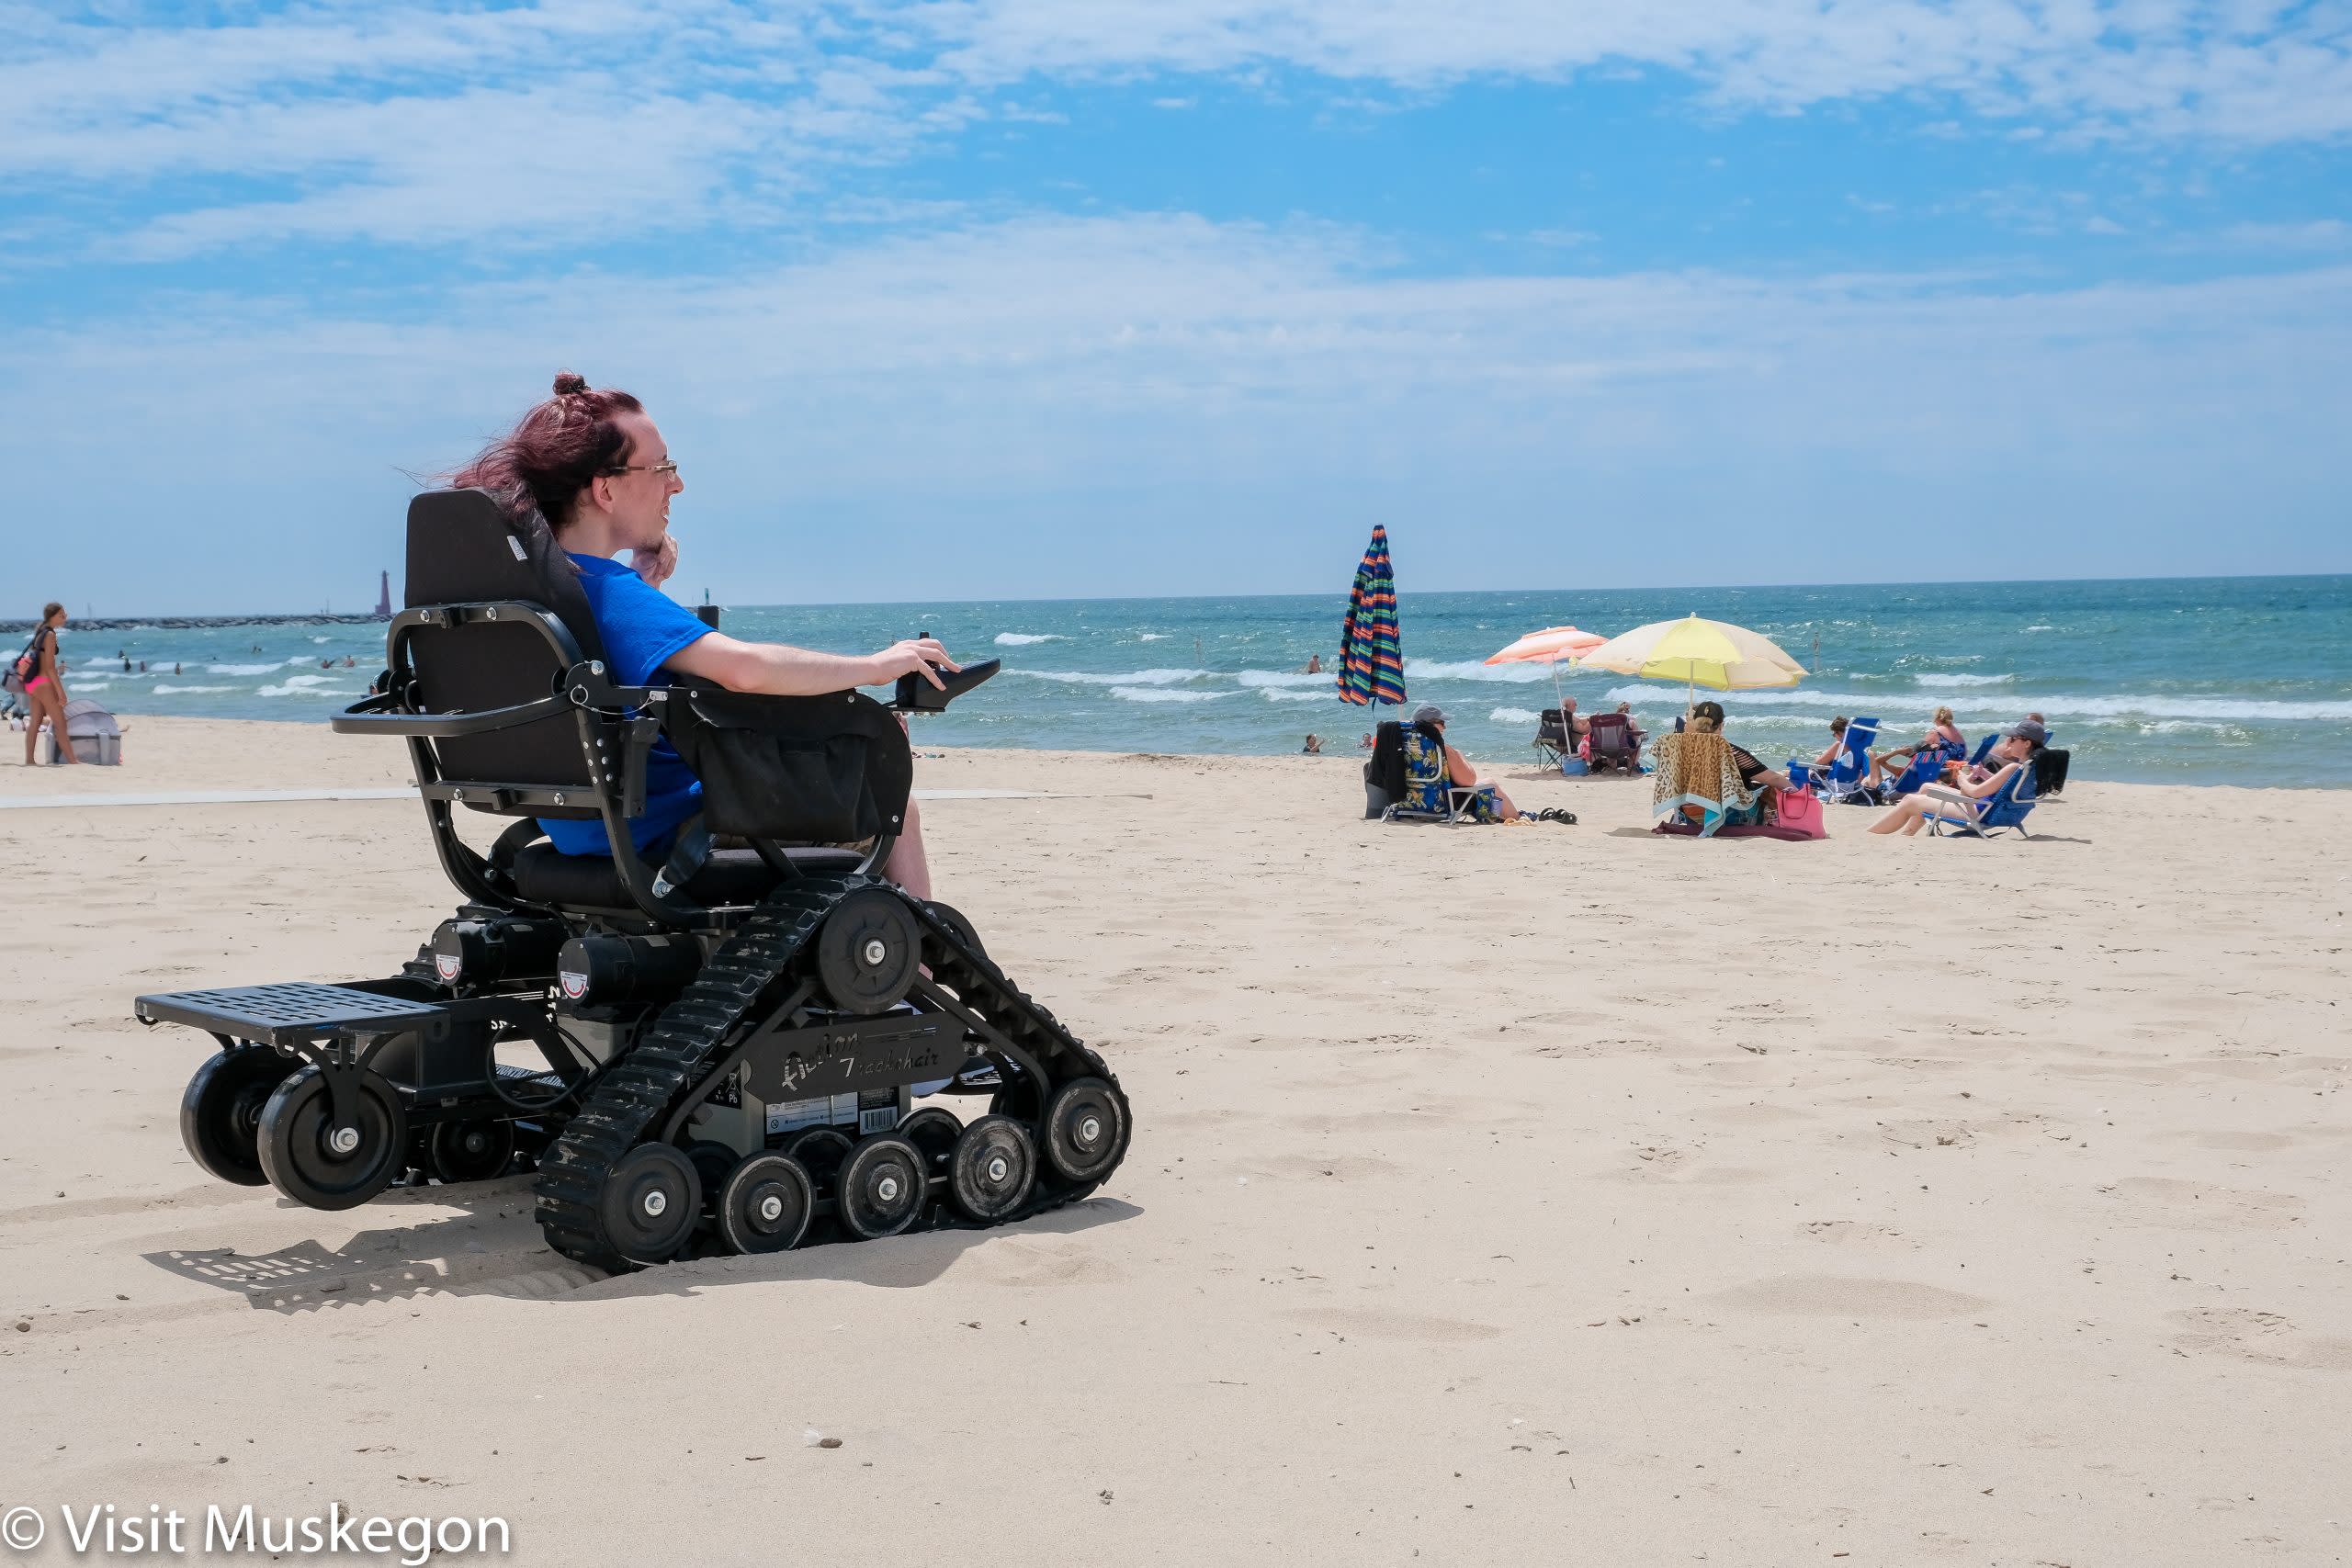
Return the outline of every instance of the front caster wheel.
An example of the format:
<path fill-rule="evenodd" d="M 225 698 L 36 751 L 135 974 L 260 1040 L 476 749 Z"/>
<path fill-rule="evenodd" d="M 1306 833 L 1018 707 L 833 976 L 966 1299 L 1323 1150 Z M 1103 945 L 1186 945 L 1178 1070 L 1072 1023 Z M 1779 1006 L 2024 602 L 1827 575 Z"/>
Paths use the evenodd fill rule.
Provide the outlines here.
<path fill-rule="evenodd" d="M 259 1186 L 269 1181 L 257 1152 L 258 1122 L 275 1089 L 296 1069 L 297 1063 L 266 1046 L 246 1046 L 217 1054 L 205 1061 L 187 1085 L 180 1111 L 180 1132 L 187 1149 L 201 1168 L 220 1179 L 240 1185 Z"/>
<path fill-rule="evenodd" d="M 949 1157 L 948 1191 L 954 1207 L 967 1219 L 981 1224 L 996 1224 L 1017 1212 L 1029 1197 L 1036 1168 L 1035 1145 L 1026 1127 L 1009 1117 L 991 1115 L 977 1119 L 959 1136 Z"/>
<path fill-rule="evenodd" d="M 814 1188 L 807 1171 L 796 1160 L 782 1155 L 762 1154 L 742 1160 L 727 1179 L 718 1198 L 718 1219 L 720 1235 L 731 1250 L 744 1255 L 785 1251 L 797 1245 L 806 1233 L 814 1207 Z"/>
<path fill-rule="evenodd" d="M 288 1198 L 313 1209 L 334 1211 L 357 1206 L 379 1193 L 405 1167 L 408 1145 L 406 1115 L 392 1087 L 372 1070 L 354 1073 L 340 1118 L 326 1080 L 316 1066 L 305 1066 L 279 1084 L 260 1113 L 257 1130 L 258 1159 L 271 1184 Z"/>
<path fill-rule="evenodd" d="M 1063 1177 L 1074 1183 L 1091 1183 L 1108 1174 L 1124 1154 L 1127 1139 L 1125 1107 L 1108 1083 L 1091 1076 L 1065 1083 L 1049 1100 L 1045 1117 L 1044 1151 L 1047 1162 Z"/>
<path fill-rule="evenodd" d="M 677 1254 L 690 1238 L 700 1213 L 703 1189 L 696 1168 L 684 1153 L 668 1144 L 645 1144 L 628 1151 L 608 1170 L 598 1196 L 599 1214 L 615 1252 L 628 1264 L 642 1266 L 663 1263 Z"/>
<path fill-rule="evenodd" d="M 923 1156 L 914 1145 L 894 1134 L 881 1134 L 860 1141 L 840 1171 L 836 1201 L 838 1216 L 844 1229 L 861 1239 L 876 1239 L 898 1234 L 911 1225 L 922 1209 L 927 1193 Z"/>

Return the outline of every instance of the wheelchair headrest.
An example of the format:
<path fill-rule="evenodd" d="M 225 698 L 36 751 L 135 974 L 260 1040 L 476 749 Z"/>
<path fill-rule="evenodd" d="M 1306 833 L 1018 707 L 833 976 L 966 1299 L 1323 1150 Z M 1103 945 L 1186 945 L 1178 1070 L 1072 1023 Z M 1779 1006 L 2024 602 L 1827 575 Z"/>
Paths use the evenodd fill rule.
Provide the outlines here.
<path fill-rule="evenodd" d="M 547 525 L 535 514 L 520 525 L 514 523 L 488 492 L 476 489 L 427 491 L 413 498 L 408 513 L 405 601 L 407 607 L 483 602 L 524 602 L 538 604 L 557 615 L 587 658 L 603 658 L 601 640 L 576 570 Z"/>

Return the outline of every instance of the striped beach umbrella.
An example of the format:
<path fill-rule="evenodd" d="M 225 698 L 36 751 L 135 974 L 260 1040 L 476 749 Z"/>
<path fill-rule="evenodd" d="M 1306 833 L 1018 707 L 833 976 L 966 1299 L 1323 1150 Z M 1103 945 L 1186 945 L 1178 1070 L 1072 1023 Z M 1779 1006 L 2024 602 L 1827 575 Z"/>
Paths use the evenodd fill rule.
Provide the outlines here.
<path fill-rule="evenodd" d="M 1376 525 L 1356 573 L 1342 631 L 1337 687 L 1341 701 L 1359 705 L 1402 705 L 1407 701 L 1394 577 L 1385 527 Z"/>

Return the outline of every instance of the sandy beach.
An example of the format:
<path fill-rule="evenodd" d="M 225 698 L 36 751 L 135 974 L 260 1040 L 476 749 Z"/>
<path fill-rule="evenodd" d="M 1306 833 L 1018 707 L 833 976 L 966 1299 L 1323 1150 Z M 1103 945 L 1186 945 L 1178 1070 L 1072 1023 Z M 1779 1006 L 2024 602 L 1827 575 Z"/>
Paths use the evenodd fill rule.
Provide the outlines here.
<path fill-rule="evenodd" d="M 400 1192 L 337 1215 L 212 1181 L 181 1150 L 175 1106 L 209 1041 L 130 1021 L 138 992 L 390 972 L 454 906 L 413 801 L 0 809 L 12 1025 L 0 1047 L 0 1466 L 7 1503 L 505 1517 L 518 1562 L 828 1562 L 2334 1563 L 2350 1552 L 2352 1107 L 2342 793 L 2078 784 L 2035 813 L 2033 842 L 1871 839 L 1869 811 L 1833 807 L 1826 842 L 1693 842 L 1650 836 L 1647 783 L 1559 780 L 1507 757 L 1480 760 L 1524 804 L 1576 810 L 1579 827 L 1407 828 L 1363 821 L 1355 761 L 956 750 L 919 761 L 922 787 L 1052 789 L 1078 799 L 939 799 L 925 807 L 941 895 L 970 914 L 1003 968 L 1109 1058 L 1134 1102 L 1134 1151 L 1102 1196 L 1037 1222 L 601 1276 L 548 1252 L 531 1220 L 528 1179 Z M 0 796 L 401 784 L 404 753 L 312 726 L 133 718 L 120 769 L 0 769 Z"/>

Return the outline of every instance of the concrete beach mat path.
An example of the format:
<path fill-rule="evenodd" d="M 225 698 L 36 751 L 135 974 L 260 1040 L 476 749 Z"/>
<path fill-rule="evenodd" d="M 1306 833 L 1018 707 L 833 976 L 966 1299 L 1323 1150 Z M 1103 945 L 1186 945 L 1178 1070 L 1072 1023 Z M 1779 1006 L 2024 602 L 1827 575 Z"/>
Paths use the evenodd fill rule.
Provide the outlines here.
<path fill-rule="evenodd" d="M 524 1179 L 405 1191 L 331 1214 L 207 1179 L 180 1149 L 175 1108 L 205 1041 L 129 1021 L 138 991 L 390 972 L 454 906 L 411 801 L 368 799 L 0 811 L 12 1024 L 0 1043 L 0 1474 L 53 1522 L 63 1505 L 505 1518 L 518 1562 L 1809 1562 L 2323 1563 L 2345 1554 L 2351 1352 L 2346 874 L 2330 854 L 2343 799 L 2334 793 L 2073 784 L 2024 844 L 1870 839 L 1867 810 L 1834 808 L 1820 843 L 1652 839 L 1645 785 L 1487 764 L 1521 804 L 1576 810 L 1580 827 L 1391 828 L 1363 821 L 1354 761 L 956 751 L 918 764 L 925 788 L 1064 795 L 926 804 L 941 894 L 971 913 L 1009 973 L 1115 1063 L 1137 1119 L 1133 1152 L 1102 1196 L 1035 1222 L 600 1276 L 547 1250 Z M 308 727 L 141 720 L 138 776 L 89 781 L 109 792 L 394 787 L 403 759 Z M 55 772 L 5 771 L 10 795 L 85 787 Z"/>

